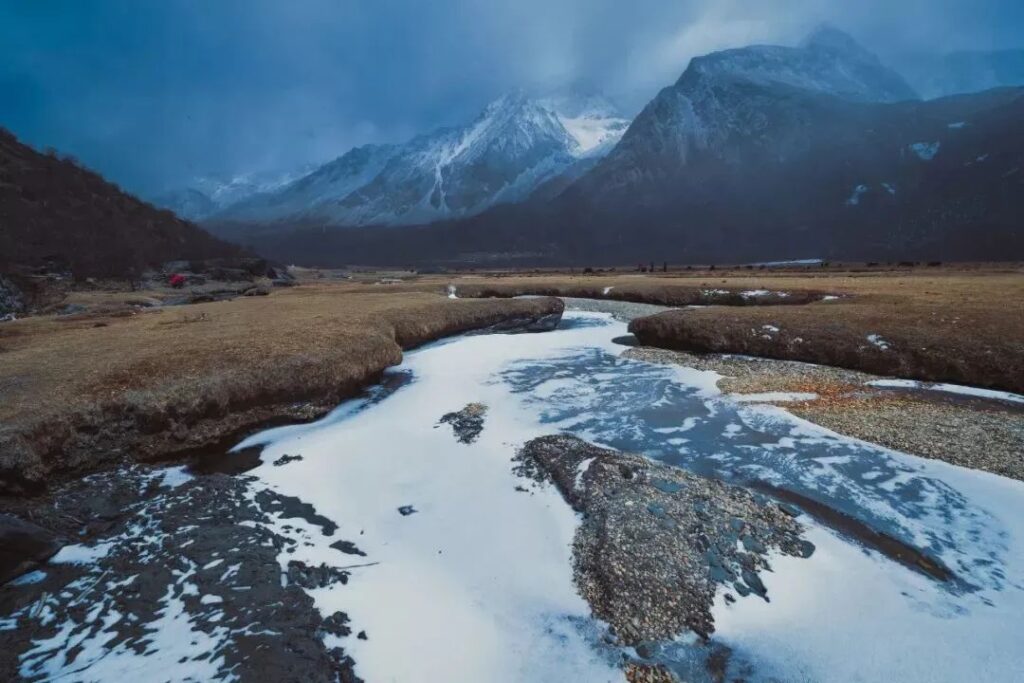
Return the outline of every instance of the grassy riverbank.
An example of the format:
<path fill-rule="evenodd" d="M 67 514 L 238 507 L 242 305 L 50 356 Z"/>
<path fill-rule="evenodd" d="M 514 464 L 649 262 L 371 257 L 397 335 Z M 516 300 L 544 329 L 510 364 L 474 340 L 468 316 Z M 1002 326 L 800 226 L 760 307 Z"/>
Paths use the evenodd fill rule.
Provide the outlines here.
<path fill-rule="evenodd" d="M 948 267 L 844 270 L 814 268 L 785 272 L 735 270 L 646 274 L 604 273 L 593 275 L 511 275 L 484 280 L 472 277 L 454 280 L 460 295 L 505 296 L 536 294 L 629 300 L 673 306 L 703 305 L 707 308 L 664 313 L 634 321 L 632 329 L 643 345 L 701 353 L 741 354 L 830 365 L 881 375 L 933 381 L 945 381 L 1024 393 L 1024 270 L 1016 266 Z"/>
<path fill-rule="evenodd" d="M 40 488 L 51 475 L 87 471 L 105 463 L 126 459 L 155 459 L 194 449 L 274 418 L 311 419 L 374 380 L 384 369 L 401 362 L 402 350 L 454 333 L 519 319 L 533 319 L 562 310 L 558 300 L 454 300 L 430 293 L 391 294 L 332 285 L 313 285 L 276 291 L 271 295 L 185 306 L 144 309 L 106 307 L 105 311 L 61 317 L 34 317 L 4 324 L 0 331 L 0 387 L 5 398 L 0 407 L 0 475 L 10 490 Z"/>
<path fill-rule="evenodd" d="M 273 289 L 272 294 L 181 306 L 153 306 L 176 292 L 72 291 L 65 300 L 84 309 L 72 315 L 32 317 L 0 325 L 0 475 L 5 491 L 36 490 L 57 473 L 75 474 L 121 459 L 161 459 L 208 446 L 274 419 L 304 420 L 317 417 L 376 378 L 385 368 L 400 362 L 402 349 L 451 334 L 516 318 L 534 318 L 561 309 L 559 301 L 506 298 L 523 294 L 593 297 L 679 306 L 700 303 L 710 306 L 637 319 L 632 326 L 643 344 L 668 348 L 806 361 L 880 374 L 1024 391 L 1024 313 L 1024 277 L 1017 266 L 848 270 L 826 269 L 713 271 L 565 273 L 514 273 L 417 275 L 400 272 L 357 272 L 352 279 L 337 280 L 332 273 L 297 270 L 301 287 Z M 446 298 L 450 285 L 462 299 Z M 886 443 L 907 447 L 895 437 Z"/>

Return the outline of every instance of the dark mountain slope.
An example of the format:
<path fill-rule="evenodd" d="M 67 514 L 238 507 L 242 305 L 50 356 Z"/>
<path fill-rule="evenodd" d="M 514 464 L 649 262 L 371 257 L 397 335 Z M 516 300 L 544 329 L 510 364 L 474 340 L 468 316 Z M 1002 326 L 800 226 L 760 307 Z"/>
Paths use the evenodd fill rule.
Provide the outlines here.
<path fill-rule="evenodd" d="M 48 261 L 56 261 L 67 265 L 76 276 L 124 276 L 143 267 L 177 259 L 199 259 L 239 254 L 241 249 L 217 239 L 195 225 L 180 219 L 169 211 L 157 209 L 124 192 L 98 175 L 54 154 L 42 154 L 21 143 L 10 132 L 0 129 L 0 269 L 17 264 L 31 266 Z"/>
<path fill-rule="evenodd" d="M 711 260 L 751 260 L 796 256 L 848 258 L 999 258 L 1002 249 L 1021 242 L 1019 221 L 1024 207 L 1019 169 L 1024 165 L 1024 91 L 1008 90 L 936 101 L 887 104 L 851 103 L 832 97 L 793 92 L 786 95 L 744 85 L 744 101 L 760 115 L 756 133 L 727 135 L 715 146 L 690 148 L 686 162 L 674 166 L 653 160 L 631 166 L 603 164 L 564 194 L 558 203 L 581 212 L 592 241 L 611 249 L 633 235 Z"/>
<path fill-rule="evenodd" d="M 799 47 L 755 46 L 719 52 L 694 59 L 676 83 L 662 90 L 637 117 L 613 150 L 567 183 L 547 183 L 526 204 L 494 208 L 474 218 L 403 231 L 331 231 L 315 225 L 268 246 L 293 258 L 377 263 L 458 262 L 528 263 L 533 262 L 625 263 L 637 261 L 731 262 L 810 258 L 892 260 L 1003 259 L 1024 257 L 1024 208 L 1024 90 L 1007 89 L 921 102 L 903 79 L 841 31 L 827 28 L 815 32 Z"/>
<path fill-rule="evenodd" d="M 616 264 L 651 260 L 679 262 L 736 262 L 806 257 L 882 260 L 924 259 L 1001 260 L 1024 258 L 1024 89 L 1005 89 L 926 102 L 853 103 L 830 96 L 793 91 L 783 95 L 746 85 L 745 99 L 756 104 L 762 125 L 755 136 L 730 136 L 719 148 L 694 150 L 683 167 L 651 166 L 636 174 L 639 182 L 604 184 L 604 177 L 593 172 L 552 200 L 498 207 L 471 219 L 406 228 L 323 229 L 315 224 L 255 243 L 261 250 L 287 260 L 318 264 L 359 263 L 531 264 L 544 263 Z"/>

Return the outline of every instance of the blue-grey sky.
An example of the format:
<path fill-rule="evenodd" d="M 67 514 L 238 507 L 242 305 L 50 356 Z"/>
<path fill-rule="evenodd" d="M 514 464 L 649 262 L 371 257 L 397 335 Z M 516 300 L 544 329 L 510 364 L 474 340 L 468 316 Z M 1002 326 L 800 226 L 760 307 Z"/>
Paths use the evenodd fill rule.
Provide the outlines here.
<path fill-rule="evenodd" d="M 852 33 L 868 47 L 893 60 L 911 52 L 1021 47 L 1024 42 L 1024 1 L 1007 0 L 609 0 L 0 0 L 0 123 L 35 146 L 56 146 L 135 192 L 151 193 L 181 184 L 198 175 L 287 168 L 335 157 L 358 143 L 406 140 L 410 135 L 469 119 L 491 98 L 513 87 L 540 88 L 584 80 L 635 106 L 680 75 L 690 57 L 712 50 L 757 42 L 794 43 L 813 26 L 826 20 Z"/>

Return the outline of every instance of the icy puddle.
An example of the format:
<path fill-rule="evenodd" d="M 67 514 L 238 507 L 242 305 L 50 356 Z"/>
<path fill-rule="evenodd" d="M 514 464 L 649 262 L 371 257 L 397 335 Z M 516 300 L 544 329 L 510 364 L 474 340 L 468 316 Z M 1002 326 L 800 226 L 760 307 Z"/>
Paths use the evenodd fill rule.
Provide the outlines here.
<path fill-rule="evenodd" d="M 799 515 L 816 550 L 810 558 L 772 556 L 772 571 L 761 574 L 770 602 L 754 595 L 727 601 L 722 588 L 714 605 L 715 641 L 732 649 L 727 674 L 748 680 L 823 681 L 1017 681 L 1024 668 L 1024 484 L 898 453 L 832 434 L 773 407 L 737 403 L 716 391 L 715 374 L 623 359 L 613 339 L 626 334 L 626 326 L 607 313 L 567 312 L 558 331 L 540 334 L 463 336 L 408 353 L 387 391 L 345 404 L 319 423 L 265 431 L 238 447 L 266 444 L 253 493 L 264 487 L 313 505 L 318 514 L 339 525 L 333 534 L 295 517 L 279 518 L 273 531 L 299 540 L 277 556 L 284 569 L 291 560 L 349 568 L 348 581 L 308 591 L 322 614 L 347 613 L 352 635 L 326 637 L 355 660 L 355 672 L 366 681 L 622 681 L 622 651 L 611 645 L 573 585 L 571 543 L 579 520 L 552 486 L 526 490 L 511 468 L 516 448 L 532 438 L 561 431 L 739 484 L 789 492 L 857 525 L 921 552 L 953 577 L 943 582 L 855 541 L 827 519 Z M 654 646 L 649 658 L 677 671 L 684 680 L 711 679 L 692 636 Z"/>

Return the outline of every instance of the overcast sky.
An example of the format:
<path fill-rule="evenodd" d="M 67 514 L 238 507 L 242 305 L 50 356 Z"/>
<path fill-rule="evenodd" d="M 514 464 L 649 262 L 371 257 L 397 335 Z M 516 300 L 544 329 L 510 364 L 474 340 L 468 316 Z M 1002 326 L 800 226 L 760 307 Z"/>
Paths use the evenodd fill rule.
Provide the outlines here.
<path fill-rule="evenodd" d="M 147 193 L 187 183 L 195 175 L 284 168 L 334 158 L 355 144 L 404 140 L 412 134 L 468 120 L 491 98 L 513 87 L 544 88 L 582 79 L 635 106 L 678 77 L 692 55 L 757 42 L 793 44 L 817 24 L 828 20 L 892 62 L 909 52 L 1024 47 L 1024 0 L 761 0 L 189 0 L 0 0 L 0 123 L 36 147 L 55 146 L 132 190 Z"/>

